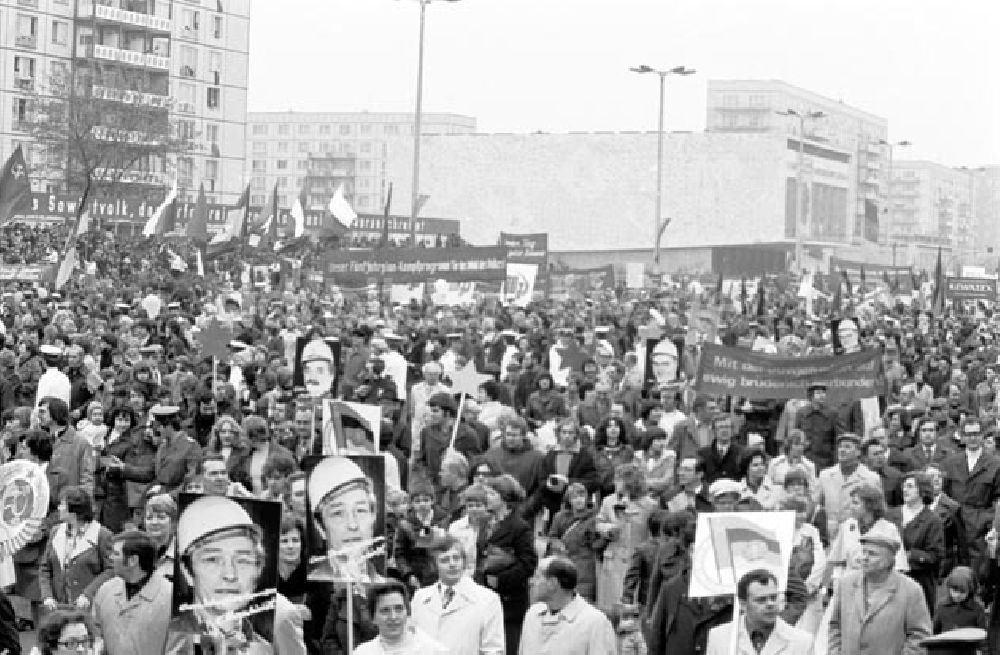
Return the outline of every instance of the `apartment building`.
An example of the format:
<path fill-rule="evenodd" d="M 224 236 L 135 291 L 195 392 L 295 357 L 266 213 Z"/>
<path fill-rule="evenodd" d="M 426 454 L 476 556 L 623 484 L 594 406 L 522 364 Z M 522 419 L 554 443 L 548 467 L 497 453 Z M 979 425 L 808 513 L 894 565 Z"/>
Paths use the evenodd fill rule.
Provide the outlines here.
<path fill-rule="evenodd" d="M 949 246 L 955 254 L 972 253 L 977 234 L 974 210 L 977 170 L 953 168 L 929 161 L 896 161 L 894 163 L 890 191 L 893 240 L 902 243 L 923 242 Z"/>
<path fill-rule="evenodd" d="M 194 198 L 203 182 L 211 203 L 234 203 L 244 187 L 250 0 L 0 0 L 0 84 L 0 154 L 5 157 L 20 144 L 32 166 L 43 154 L 27 132 L 32 95 L 47 92 L 53 79 L 71 80 L 74 89 L 99 102 L 140 104 L 162 111 L 162 117 L 192 144 L 190 151 L 166 161 L 142 161 L 123 180 L 129 185 L 122 193 L 151 200 L 162 196 L 176 174 L 182 197 Z M 35 179 L 36 191 L 59 192 L 59 179 Z"/>
<path fill-rule="evenodd" d="M 289 209 L 304 185 L 314 188 L 308 179 L 312 167 L 324 179 L 314 187 L 323 190 L 308 194 L 309 209 L 322 208 L 341 181 L 357 213 L 378 213 L 384 206 L 386 193 L 390 180 L 386 175 L 387 141 L 413 135 L 413 114 L 365 112 L 250 112 L 248 138 L 250 144 L 247 154 L 246 169 L 251 185 L 251 205 L 264 205 L 272 188 L 277 184 L 280 207 Z M 422 118 L 422 134 L 467 134 L 476 131 L 476 120 L 471 117 L 445 113 L 423 113 Z M 408 214 L 409 198 L 394 193 L 393 213 Z M 318 171 L 329 162 L 330 174 Z"/>

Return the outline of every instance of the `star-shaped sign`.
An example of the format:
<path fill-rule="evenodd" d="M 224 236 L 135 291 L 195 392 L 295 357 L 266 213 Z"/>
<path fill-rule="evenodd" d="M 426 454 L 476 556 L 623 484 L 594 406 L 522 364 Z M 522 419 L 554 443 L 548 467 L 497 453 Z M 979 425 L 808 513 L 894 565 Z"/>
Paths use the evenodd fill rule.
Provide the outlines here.
<path fill-rule="evenodd" d="M 485 382 L 494 379 L 492 375 L 482 374 L 478 372 L 474 361 L 470 361 L 463 367 L 459 369 L 451 376 L 452 385 L 451 389 L 452 393 L 461 393 L 470 395 L 475 398 L 478 394 L 478 388 Z"/>
<path fill-rule="evenodd" d="M 584 362 L 590 358 L 590 355 L 580 347 L 576 338 L 572 338 L 566 346 L 556 346 L 555 351 L 560 358 L 558 370 L 566 370 L 578 372 L 582 372 Z"/>

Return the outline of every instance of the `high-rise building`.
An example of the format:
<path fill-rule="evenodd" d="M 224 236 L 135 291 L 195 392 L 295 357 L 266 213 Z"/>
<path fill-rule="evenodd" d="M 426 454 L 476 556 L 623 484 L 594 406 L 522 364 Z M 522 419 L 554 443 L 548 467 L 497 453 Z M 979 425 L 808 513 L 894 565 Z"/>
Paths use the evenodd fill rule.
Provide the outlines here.
<path fill-rule="evenodd" d="M 352 180 L 344 178 L 345 192 L 358 214 L 377 212 L 383 208 L 387 188 L 390 181 L 386 174 L 387 140 L 413 135 L 413 114 L 364 112 L 348 113 L 314 112 L 250 112 L 248 138 L 250 145 L 246 155 L 246 169 L 251 185 L 251 205 L 263 205 L 270 190 L 277 184 L 280 207 L 290 208 L 310 173 L 311 162 L 342 162 L 349 159 L 354 161 Z M 423 113 L 422 118 L 422 134 L 466 134 L 476 131 L 475 118 L 453 114 Z M 334 191 L 336 186 L 332 177 L 324 182 L 322 193 L 310 194 L 311 208 L 319 209 Z M 394 195 L 393 214 L 409 214 L 409 196 Z"/>
<path fill-rule="evenodd" d="M 22 145 L 32 167 L 44 154 L 39 144 L 33 144 L 28 129 L 33 96 L 47 93 L 52 79 L 71 80 L 71 86 L 95 102 L 134 103 L 162 111 L 162 116 L 191 146 L 182 156 L 169 156 L 166 161 L 138 161 L 123 180 L 139 196 L 160 197 L 176 174 L 182 195 L 194 199 L 202 182 L 211 203 L 234 203 L 245 186 L 244 177 L 250 0 L 0 0 L 0 65 L 6 74 L 0 75 L 0 152 L 5 156 L 17 145 Z M 34 179 L 38 191 L 60 191 L 60 179 Z"/>
<path fill-rule="evenodd" d="M 954 168 L 927 161 L 894 161 L 891 190 L 893 225 L 893 241 L 900 243 L 924 243 L 949 247 L 956 256 L 971 255 L 977 231 L 976 220 L 973 209 L 977 170 Z"/>
<path fill-rule="evenodd" d="M 709 132 L 777 133 L 788 135 L 790 148 L 798 149 L 798 139 L 804 136 L 803 183 L 806 198 L 802 201 L 807 214 L 803 223 L 812 227 L 808 217 L 814 202 L 831 199 L 825 188 L 832 180 L 837 187 L 847 183 L 843 227 L 836 226 L 835 233 L 846 235 L 850 241 L 861 242 L 865 237 L 866 217 L 871 218 L 874 211 L 879 220 L 879 241 L 887 240 L 886 204 L 888 151 L 886 146 L 888 127 L 886 119 L 825 96 L 776 80 L 713 80 L 708 82 L 707 115 L 706 125 Z M 842 179 L 843 172 L 823 172 L 823 161 L 845 162 L 850 162 L 848 179 Z M 799 173 L 797 157 L 789 160 L 787 175 L 789 194 L 794 197 L 795 182 Z M 804 120 L 804 135 L 799 134 L 802 123 L 797 116 L 778 114 L 790 110 L 802 116 L 822 111 L 823 117 Z M 807 239 L 824 237 L 814 231 L 805 235 Z"/>

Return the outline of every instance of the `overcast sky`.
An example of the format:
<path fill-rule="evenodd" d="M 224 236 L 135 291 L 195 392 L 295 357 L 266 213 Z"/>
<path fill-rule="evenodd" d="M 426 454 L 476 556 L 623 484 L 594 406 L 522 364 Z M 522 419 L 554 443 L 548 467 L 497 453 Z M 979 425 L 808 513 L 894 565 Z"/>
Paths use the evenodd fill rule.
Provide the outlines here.
<path fill-rule="evenodd" d="M 655 130 L 658 91 L 654 77 L 628 73 L 629 66 L 673 67 L 681 64 L 698 69 L 694 77 L 667 79 L 667 130 L 704 130 L 707 80 L 711 79 L 780 79 L 887 118 L 891 140 L 909 139 L 914 145 L 898 158 L 926 159 L 950 165 L 1000 165 L 1000 1 L 991 0 L 463 0 L 454 3 L 436 0 L 428 6 L 423 110 L 469 114 L 477 119 L 480 132 Z M 254 0 L 251 21 L 249 110 L 412 111 L 414 106 L 419 5 L 416 0 Z"/>

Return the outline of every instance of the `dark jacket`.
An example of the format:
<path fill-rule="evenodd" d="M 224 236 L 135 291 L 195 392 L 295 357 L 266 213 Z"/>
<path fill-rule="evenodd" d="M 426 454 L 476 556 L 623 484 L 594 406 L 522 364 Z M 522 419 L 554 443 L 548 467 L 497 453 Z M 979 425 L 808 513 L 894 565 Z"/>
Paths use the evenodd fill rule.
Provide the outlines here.
<path fill-rule="evenodd" d="M 106 497 L 101 509 L 101 522 L 114 532 L 120 531 L 124 522 L 130 518 L 131 510 L 142 507 L 144 493 L 154 476 L 154 463 L 156 451 L 152 444 L 146 440 L 143 428 L 136 428 L 116 441 L 105 449 L 105 455 L 117 457 L 123 465 L 102 467 L 102 473 L 99 477 L 103 482 Z"/>
<path fill-rule="evenodd" d="M 596 597 L 596 578 L 597 552 L 605 542 L 596 531 L 596 513 L 589 509 L 584 516 L 575 516 L 570 508 L 558 511 L 552 521 L 547 536 L 552 540 L 557 540 L 560 545 L 556 547 L 577 566 L 577 593 L 593 603 Z"/>
<path fill-rule="evenodd" d="M 938 576 L 947 576 L 955 566 L 968 565 L 969 561 L 966 529 L 960 513 L 960 505 L 943 492 L 937 501 L 934 511 L 942 523 L 944 531 L 945 549 L 945 554 Z"/>
<path fill-rule="evenodd" d="M 533 449 L 529 441 L 525 439 L 520 449 L 510 450 L 501 442 L 492 448 L 483 456 L 483 460 L 501 472 L 512 475 L 522 485 L 527 497 L 531 497 L 535 492 L 539 483 L 539 473 L 543 456 L 540 451 Z"/>
<path fill-rule="evenodd" d="M 945 460 L 941 466 L 944 479 L 943 491 L 961 505 L 959 513 L 966 528 L 971 558 L 980 555 L 982 538 L 986 533 L 994 517 L 993 505 L 1000 497 L 1000 458 L 982 453 L 973 471 L 969 473 L 966 452 L 958 452 Z"/>
<path fill-rule="evenodd" d="M 529 580 L 532 576 L 538 563 L 532 528 L 515 512 L 511 512 L 507 517 L 495 525 L 492 531 L 481 530 L 477 547 L 477 565 L 475 581 L 495 591 L 500 597 L 503 607 L 504 623 L 520 623 L 529 605 Z M 491 551 L 505 554 L 498 558 L 489 558 Z M 491 559 L 499 564 L 492 564 Z"/>
<path fill-rule="evenodd" d="M 687 654 L 705 653 L 709 630 L 732 620 L 732 604 L 730 599 L 692 599 L 686 594 L 690 583 L 689 569 L 685 569 L 662 586 L 656 601 L 642 627 L 650 655 Z"/>
<path fill-rule="evenodd" d="M 720 456 L 715 439 L 712 444 L 698 450 L 698 456 L 702 458 L 705 464 L 704 484 L 709 485 L 721 478 L 727 478 L 738 481 L 742 478 L 740 466 L 744 451 L 742 447 L 734 443 L 730 444 L 725 456 Z"/>
<path fill-rule="evenodd" d="M 634 604 L 644 605 L 647 601 L 649 586 L 655 565 L 657 556 L 661 543 L 658 538 L 650 538 L 636 546 L 632 553 L 629 565 L 624 578 L 623 584 L 622 601 Z"/>
<path fill-rule="evenodd" d="M 945 555 L 944 530 L 941 521 L 929 507 L 925 507 L 903 528 L 900 509 L 890 509 L 889 517 L 900 527 L 900 531 L 909 566 L 908 575 L 918 583 L 923 589 L 928 608 L 934 607 L 936 600 L 936 581 L 941 562 Z"/>
<path fill-rule="evenodd" d="M 809 449 L 806 454 L 815 465 L 818 471 L 828 467 L 835 463 L 835 444 L 836 436 L 845 431 L 836 411 L 826 407 L 818 409 L 810 406 L 801 410 L 796 414 L 795 427 L 804 431 L 808 439 Z"/>
<path fill-rule="evenodd" d="M 549 510 L 549 522 L 559 511 L 565 487 L 557 491 L 548 486 L 548 477 L 556 473 L 556 460 L 558 451 L 552 450 L 545 454 L 538 469 L 538 484 L 536 490 L 523 508 L 522 514 L 528 520 L 535 516 L 543 507 Z M 572 455 L 567 474 L 570 483 L 582 483 L 590 495 L 598 490 L 598 472 L 592 453 L 587 449 L 582 449 Z"/>

